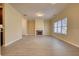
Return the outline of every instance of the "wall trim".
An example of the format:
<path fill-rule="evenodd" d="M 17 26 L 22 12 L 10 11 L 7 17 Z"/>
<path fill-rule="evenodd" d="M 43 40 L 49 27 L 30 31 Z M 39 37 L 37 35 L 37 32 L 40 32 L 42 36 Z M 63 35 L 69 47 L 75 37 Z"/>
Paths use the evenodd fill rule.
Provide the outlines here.
<path fill-rule="evenodd" d="M 59 39 L 67 43 L 79 48 L 79 45 L 76 44 L 65 40 Z"/>
<path fill-rule="evenodd" d="M 19 40 L 21 39 L 17 39 L 17 40 L 12 41 L 3 45 L 3 47 L 5 47 L 9 46 L 9 45 L 14 43 Z"/>
<path fill-rule="evenodd" d="M 27 36 L 30 35 L 28 36 L 34 35 L 36 34 L 27 34 L 29 35 L 25 35 Z"/>
<path fill-rule="evenodd" d="M 63 40 L 63 39 L 58 37 L 54 35 L 54 37 L 65 42 L 78 48 L 79 48 L 79 45 L 76 44 L 72 42 L 66 41 L 68 40 Z"/>

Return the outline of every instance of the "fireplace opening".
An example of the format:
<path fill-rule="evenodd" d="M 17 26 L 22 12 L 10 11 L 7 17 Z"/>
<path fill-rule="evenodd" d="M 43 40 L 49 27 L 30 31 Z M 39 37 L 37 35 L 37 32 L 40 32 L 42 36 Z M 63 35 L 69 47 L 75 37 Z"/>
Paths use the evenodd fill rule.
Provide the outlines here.
<path fill-rule="evenodd" d="M 36 35 L 43 35 L 43 31 L 41 30 L 36 30 Z"/>

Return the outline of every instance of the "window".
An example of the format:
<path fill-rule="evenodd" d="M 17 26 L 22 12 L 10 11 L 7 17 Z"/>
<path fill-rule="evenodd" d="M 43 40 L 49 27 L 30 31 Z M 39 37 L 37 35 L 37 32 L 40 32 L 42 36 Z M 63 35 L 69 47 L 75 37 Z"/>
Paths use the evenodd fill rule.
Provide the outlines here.
<path fill-rule="evenodd" d="M 54 23 L 54 32 L 57 33 L 63 34 L 67 34 L 67 17 L 63 18 L 63 19 L 58 21 Z"/>
<path fill-rule="evenodd" d="M 67 34 L 67 17 L 65 17 L 64 19 L 63 17 L 62 24 L 62 34 Z"/>
<path fill-rule="evenodd" d="M 54 23 L 54 32 L 57 32 L 57 23 L 58 22 Z"/>
<path fill-rule="evenodd" d="M 58 28 L 57 26 L 58 30 L 58 31 L 56 32 L 61 33 L 61 20 L 60 20 L 56 23 L 58 23 Z"/>

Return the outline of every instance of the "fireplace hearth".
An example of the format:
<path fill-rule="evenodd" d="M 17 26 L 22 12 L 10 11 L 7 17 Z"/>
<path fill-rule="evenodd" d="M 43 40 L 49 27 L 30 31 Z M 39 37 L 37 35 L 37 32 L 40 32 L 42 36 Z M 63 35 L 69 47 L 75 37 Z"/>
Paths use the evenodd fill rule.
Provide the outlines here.
<path fill-rule="evenodd" d="M 36 35 L 43 35 L 43 31 L 41 30 L 36 30 Z"/>

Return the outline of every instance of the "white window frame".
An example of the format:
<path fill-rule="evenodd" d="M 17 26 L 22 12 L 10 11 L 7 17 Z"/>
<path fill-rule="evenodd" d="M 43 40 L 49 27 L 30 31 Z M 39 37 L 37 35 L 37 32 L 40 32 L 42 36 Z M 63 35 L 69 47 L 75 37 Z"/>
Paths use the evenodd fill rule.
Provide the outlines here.
<path fill-rule="evenodd" d="M 64 18 L 57 21 L 54 23 L 54 33 L 65 34 L 66 35 L 67 34 L 67 17 L 64 17 Z M 61 25 L 59 26 L 59 22 L 61 22 Z M 63 21 L 66 21 L 63 25 Z M 58 29 L 60 29 L 59 31 Z M 56 25 L 56 24 L 58 24 Z M 63 29 L 65 29 L 63 30 Z M 56 26 L 56 27 L 55 27 Z M 64 31 L 65 30 L 65 31 Z"/>

